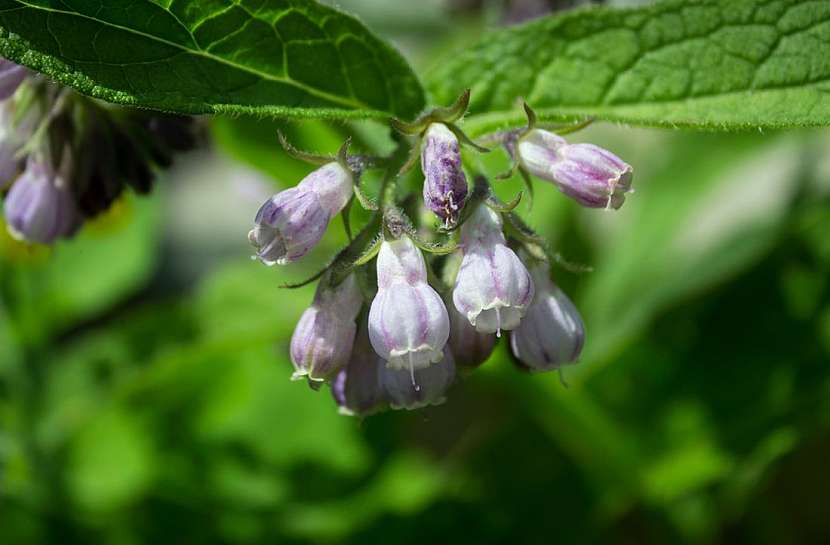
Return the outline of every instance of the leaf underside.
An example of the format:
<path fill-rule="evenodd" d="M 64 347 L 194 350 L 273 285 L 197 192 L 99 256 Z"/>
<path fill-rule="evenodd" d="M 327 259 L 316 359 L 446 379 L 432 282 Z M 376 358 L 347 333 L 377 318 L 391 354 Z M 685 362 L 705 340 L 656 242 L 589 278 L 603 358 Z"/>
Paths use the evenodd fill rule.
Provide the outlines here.
<path fill-rule="evenodd" d="M 525 99 L 544 120 L 562 120 L 589 116 L 634 125 L 701 128 L 723 130 L 830 125 L 830 0 L 670 0 L 650 7 L 620 10 L 604 8 L 585 9 L 543 18 L 522 26 L 495 31 L 476 44 L 437 65 L 429 74 L 428 86 L 438 103 L 450 101 L 465 88 L 472 88 L 471 117 L 465 127 L 474 134 L 525 123 L 520 100 Z"/>
<path fill-rule="evenodd" d="M 423 90 L 415 74 L 400 54 L 368 31 L 356 18 L 307 0 L 0 0 L 0 54 L 45 74 L 88 95 L 115 103 L 182 113 L 249 113 L 258 115 L 338 118 L 399 116 L 409 119 L 424 107 Z"/>

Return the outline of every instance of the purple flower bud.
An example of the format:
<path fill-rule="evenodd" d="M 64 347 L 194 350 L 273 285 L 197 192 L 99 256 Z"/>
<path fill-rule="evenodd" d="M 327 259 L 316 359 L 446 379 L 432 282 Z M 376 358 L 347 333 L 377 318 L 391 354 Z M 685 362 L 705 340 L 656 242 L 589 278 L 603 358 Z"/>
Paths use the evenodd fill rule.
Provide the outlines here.
<path fill-rule="evenodd" d="M 443 403 L 446 392 L 452 384 L 455 378 L 455 363 L 451 353 L 448 349 L 444 351 L 442 360 L 427 367 L 416 370 L 405 370 L 395 369 L 384 366 L 379 367 L 379 381 L 382 389 L 392 409 L 406 409 L 410 410 Z"/>
<path fill-rule="evenodd" d="M 305 377 L 313 381 L 322 381 L 330 379 L 346 364 L 351 353 L 356 331 L 355 319 L 361 308 L 362 297 L 354 275 L 350 275 L 337 286 L 331 287 L 322 281 L 318 286 L 313 304 L 303 313 L 296 327 L 291 340 L 290 349 L 291 358 L 295 371 L 292 378 L 296 380 Z"/>
<path fill-rule="evenodd" d="M 8 229 L 11 235 L 18 239 L 34 243 L 50 244 L 58 238 L 71 236 L 80 224 L 80 218 L 71 194 L 62 177 L 56 175 L 46 163 L 35 160 L 30 160 L 24 172 L 11 188 L 4 203 L 4 211 Z"/>
<path fill-rule="evenodd" d="M 5 100 L 11 97 L 16 91 L 28 74 L 28 70 L 23 67 L 5 59 L 0 59 L 0 100 Z"/>
<path fill-rule="evenodd" d="M 366 416 L 380 410 L 386 402 L 386 397 L 380 386 L 379 374 L 380 368 L 385 366 L 385 362 L 377 355 L 371 346 L 366 326 L 360 328 L 351 356 L 345 367 L 341 369 L 331 383 L 331 391 L 341 414 L 353 416 Z"/>
<path fill-rule="evenodd" d="M 491 355 L 495 347 L 496 339 L 495 334 L 487 334 L 478 332 L 465 316 L 458 312 L 452 302 L 448 302 L 447 307 L 450 319 L 450 334 L 447 347 L 449 347 L 459 368 L 472 369 L 484 363 Z"/>
<path fill-rule="evenodd" d="M 468 189 L 466 178 L 461 166 L 461 159 L 458 139 L 443 123 L 433 123 L 428 128 L 425 135 L 421 158 L 422 170 L 425 177 L 423 188 L 423 194 L 425 205 L 433 212 L 443 220 L 446 226 L 454 225 L 457 221 L 466 198 Z"/>
<path fill-rule="evenodd" d="M 515 253 L 506 244 L 499 215 L 488 207 L 481 205 L 462 226 L 461 243 L 463 258 L 453 289 L 453 301 L 457 310 L 481 333 L 496 333 L 500 335 L 501 330 L 510 330 L 517 327 L 533 298 L 534 288 L 530 275 Z"/>
<path fill-rule="evenodd" d="M 523 167 L 535 176 L 554 183 L 564 193 L 587 207 L 620 209 L 625 200 L 625 194 L 631 190 L 632 176 L 632 167 L 611 152 L 591 144 L 568 144 L 565 140 L 551 132 L 539 129 L 533 129 L 518 142 L 518 158 Z"/>
<path fill-rule="evenodd" d="M 369 336 L 375 351 L 394 369 L 416 369 L 426 367 L 442 359 L 442 352 L 449 335 L 449 318 L 442 300 L 435 290 L 427 284 L 426 265 L 420 251 L 408 237 L 404 236 L 396 240 L 383 241 L 377 260 L 378 292 L 372 303 L 369 315 Z"/>
<path fill-rule="evenodd" d="M 263 204 L 256 215 L 254 228 L 249 232 L 248 239 L 257 250 L 257 258 L 267 265 L 286 264 L 301 258 L 319 242 L 325 231 L 331 218 L 342 210 L 351 197 L 353 189 L 351 173 L 336 162 L 331 162 L 312 172 L 295 187 L 276 194 Z"/>
<path fill-rule="evenodd" d="M 583 346 L 585 337 L 585 328 L 579 313 L 569 298 L 550 280 L 548 267 L 542 263 L 533 267 L 531 271 L 536 285 L 536 293 L 533 303 L 518 328 L 511 333 L 511 346 L 513 353 L 523 366 L 532 371 L 545 371 L 557 369 L 564 365 L 577 362 Z"/>

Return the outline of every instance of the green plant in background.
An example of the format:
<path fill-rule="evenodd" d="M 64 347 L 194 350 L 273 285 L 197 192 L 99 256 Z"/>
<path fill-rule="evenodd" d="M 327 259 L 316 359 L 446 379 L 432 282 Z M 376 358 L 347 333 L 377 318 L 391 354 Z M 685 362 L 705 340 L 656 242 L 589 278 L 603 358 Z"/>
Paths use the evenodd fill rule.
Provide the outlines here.
<path fill-rule="evenodd" d="M 425 5 L 417 16 L 389 3 L 373 4 L 364 16 L 384 35 L 431 46 L 407 51 L 433 68 L 423 71 L 429 98 L 402 57 L 353 18 L 312 2 L 156 3 L 10 2 L 0 4 L 0 54 L 95 99 L 180 113 L 254 113 L 259 117 L 215 118 L 210 128 L 219 149 L 291 185 L 309 170 L 276 145 L 277 130 L 297 148 L 333 153 L 351 136 L 345 167 L 366 171 L 352 190 L 364 198 L 346 211 L 353 238 L 330 229 L 313 252 L 281 274 L 248 260 L 224 219 L 251 216 L 257 205 L 223 189 L 238 179 L 209 183 L 216 158 L 183 163 L 147 200 L 122 195 L 108 212 L 50 251 L 3 239 L 0 311 L 0 539 L 11 542 L 170 541 L 408 542 L 419 539 L 489 542 L 705 542 L 820 543 L 827 534 L 822 461 L 827 451 L 828 346 L 827 243 L 826 135 L 820 132 L 773 130 L 826 125 L 828 2 L 666 2 L 634 9 L 595 8 L 555 14 L 476 38 L 482 21 L 501 12 L 459 7 L 452 25 L 441 25 L 441 6 Z M 582 313 L 589 336 L 580 366 L 568 374 L 569 390 L 557 378 L 510 373 L 506 348 L 500 345 L 477 374 L 455 386 L 447 404 L 417 414 L 391 413 L 356 422 L 339 417 L 315 393 L 288 383 L 287 337 L 312 293 L 275 289 L 278 282 L 299 283 L 326 265 L 327 256 L 362 239 L 359 227 L 383 220 L 389 241 L 406 217 L 453 240 L 472 212 L 494 209 L 523 250 L 570 270 L 569 261 L 591 264 L 593 273 L 555 275 Z M 626 129 L 594 124 L 575 137 L 605 144 L 637 168 L 637 192 L 616 214 L 586 213 L 547 190 L 508 204 L 523 187 L 522 175 L 496 182 L 521 156 L 522 98 L 534 109 L 537 126 L 566 128 L 586 118 L 627 123 Z M 447 105 L 470 88 L 469 110 L 463 119 L 439 118 L 453 136 L 427 130 L 425 146 L 469 138 L 481 146 L 503 143 L 510 154 L 463 151 L 464 169 L 472 184 L 465 207 L 445 197 L 423 214 L 417 168 L 390 184 L 420 137 L 390 135 L 388 118 L 411 121 L 428 105 Z M 723 134 L 633 129 L 634 125 L 756 132 Z M 390 185 L 398 206 L 376 213 L 373 194 L 382 208 Z M 372 266 L 358 287 L 372 300 Z M 435 249 L 425 230 L 410 233 L 423 247 Z M 188 191 L 186 171 L 198 172 L 199 185 Z M 72 100 L 98 108 L 102 104 L 71 93 Z M 336 262 L 325 280 L 347 271 Z M 531 160 L 517 164 L 535 174 Z"/>

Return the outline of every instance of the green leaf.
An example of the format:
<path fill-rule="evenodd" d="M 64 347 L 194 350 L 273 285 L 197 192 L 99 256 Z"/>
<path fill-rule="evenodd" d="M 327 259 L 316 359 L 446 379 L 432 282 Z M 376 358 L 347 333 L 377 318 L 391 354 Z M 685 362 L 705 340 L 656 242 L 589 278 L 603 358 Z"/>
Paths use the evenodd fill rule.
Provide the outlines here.
<path fill-rule="evenodd" d="M 428 77 L 428 85 L 437 103 L 448 103 L 464 88 L 472 88 L 471 115 L 465 128 L 472 136 L 507 126 L 521 126 L 525 122 L 520 100 L 524 98 L 544 121 L 592 117 L 635 125 L 733 130 L 754 127 L 824 126 L 830 124 L 830 2 L 798 0 L 671 0 L 652 6 L 620 10 L 606 8 L 588 9 L 543 18 L 522 26 L 492 32 L 477 43 L 438 64 Z"/>
<path fill-rule="evenodd" d="M 0 0 L 0 55 L 41 72 L 88 95 L 115 103 L 191 114 L 224 112 L 279 116 L 344 118 L 355 117 L 415 116 L 424 106 L 423 90 L 414 73 L 399 53 L 376 37 L 355 18 L 308 0 L 178 0 L 159 2 L 144 0 L 112 0 L 104 3 L 88 0 Z"/>

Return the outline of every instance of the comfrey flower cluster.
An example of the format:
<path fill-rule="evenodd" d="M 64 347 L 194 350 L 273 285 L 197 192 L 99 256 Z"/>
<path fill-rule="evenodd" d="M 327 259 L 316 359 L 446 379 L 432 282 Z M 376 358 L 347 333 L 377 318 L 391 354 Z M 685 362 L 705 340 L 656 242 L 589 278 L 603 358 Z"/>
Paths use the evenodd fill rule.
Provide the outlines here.
<path fill-rule="evenodd" d="M 71 91 L 4 59 L 0 59 L 0 190 L 4 195 L 3 214 L 8 231 L 14 237 L 25 242 L 47 244 L 73 236 L 85 221 L 107 210 L 128 186 L 140 194 L 150 192 L 156 169 L 170 166 L 175 152 L 191 149 L 197 142 L 192 119 L 114 108 Z"/>
<path fill-rule="evenodd" d="M 363 416 L 385 409 L 413 409 L 442 402 L 455 379 L 488 360 L 501 337 L 509 337 L 509 346 L 518 367 L 530 371 L 552 371 L 577 362 L 585 340 L 585 327 L 575 305 L 552 280 L 548 247 L 513 211 L 522 195 L 509 204 L 496 199 L 485 176 L 471 168 L 465 173 L 462 146 L 477 152 L 489 151 L 472 142 L 456 124 L 466 111 L 470 93 L 465 93 L 452 107 L 433 110 L 411 124 L 393 120 L 393 127 L 400 133 L 398 150 L 388 157 L 349 155 L 347 142 L 336 156 L 328 157 L 299 152 L 283 141 L 287 151 L 320 165 L 296 186 L 274 195 L 258 210 L 249 238 L 259 260 L 268 265 L 282 265 L 299 260 L 320 241 L 333 217 L 342 213 L 351 240 L 326 269 L 309 281 L 320 280 L 312 304 L 302 315 L 291 340 L 290 353 L 295 379 L 306 379 L 315 388 L 327 382 L 342 413 Z M 533 176 L 551 183 L 584 206 L 618 209 L 631 188 L 632 168 L 610 152 L 589 144 L 569 144 L 560 134 L 537 126 L 534 114 L 527 106 L 528 128 L 490 135 L 486 140 L 502 143 L 528 184 Z M 400 200 L 396 184 L 419 161 L 423 175 L 422 203 L 435 216 L 434 228 L 413 225 L 410 217 L 424 217 L 410 198 Z M 359 233 L 352 237 L 348 212 L 354 199 L 370 212 L 370 219 Z M 377 202 L 366 196 L 360 176 L 370 168 L 383 171 Z"/>

